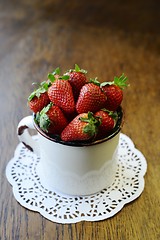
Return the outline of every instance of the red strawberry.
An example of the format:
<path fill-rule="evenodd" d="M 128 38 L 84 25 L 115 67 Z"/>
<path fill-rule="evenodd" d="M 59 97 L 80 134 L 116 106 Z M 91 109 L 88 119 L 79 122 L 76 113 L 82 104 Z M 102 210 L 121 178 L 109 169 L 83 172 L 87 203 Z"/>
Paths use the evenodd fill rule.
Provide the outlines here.
<path fill-rule="evenodd" d="M 113 82 L 105 82 L 101 84 L 102 89 L 104 93 L 105 93 L 107 97 L 107 101 L 105 107 L 105 108 L 111 111 L 116 111 L 117 109 L 120 105 L 123 99 L 123 90 L 127 85 L 126 80 L 127 82 L 127 77 L 123 76 L 125 75 L 123 74 L 119 77 L 115 77 Z"/>
<path fill-rule="evenodd" d="M 70 114 L 74 113 L 75 109 L 75 104 L 73 95 L 72 88 L 68 80 L 66 80 L 70 77 L 66 75 L 66 76 L 59 77 L 59 79 L 55 79 L 52 84 L 49 88 L 48 91 L 48 95 L 51 101 L 52 102 L 56 105 L 60 107 L 65 113 Z"/>
<path fill-rule="evenodd" d="M 94 114 L 94 116 L 99 117 L 101 121 L 101 125 L 100 125 L 98 130 L 97 139 L 100 139 L 105 137 L 110 133 L 113 128 L 115 123 L 114 120 L 117 116 L 117 114 L 112 112 L 105 109 L 103 109 L 99 111 Z"/>
<path fill-rule="evenodd" d="M 40 112 L 50 101 L 50 100 L 47 93 L 48 88 L 50 84 L 51 83 L 46 82 L 42 82 L 39 87 L 38 89 L 37 89 L 33 92 L 32 92 L 28 98 L 28 103 L 31 110 L 35 113 Z"/>
<path fill-rule="evenodd" d="M 83 85 L 87 83 L 87 79 L 85 73 L 86 75 L 87 71 L 79 68 L 79 67 L 76 63 L 75 65 L 75 69 L 70 69 L 67 74 L 69 75 L 69 81 L 72 87 L 74 97 L 75 101 L 78 99 L 79 93 Z"/>
<path fill-rule="evenodd" d="M 91 112 L 87 112 L 89 113 L 82 113 L 76 116 L 67 126 L 62 132 L 61 135 L 61 139 L 64 141 L 83 141 L 92 139 L 96 136 L 98 129 L 98 127 L 100 123 L 99 119 L 95 118 Z"/>
<path fill-rule="evenodd" d="M 65 127 L 67 126 L 68 122 L 62 111 L 59 107 L 54 105 L 51 103 L 44 107 L 41 112 L 36 114 L 36 118 L 37 122 L 42 130 L 50 134 L 60 134 Z"/>
<path fill-rule="evenodd" d="M 105 106 L 106 102 L 106 97 L 104 93 L 102 91 L 100 87 L 101 86 L 95 85 L 97 84 L 90 82 L 92 83 L 85 84 L 81 89 L 76 105 L 76 109 L 79 114 L 81 113 L 88 112 L 88 111 L 95 112 L 99 110 Z"/>

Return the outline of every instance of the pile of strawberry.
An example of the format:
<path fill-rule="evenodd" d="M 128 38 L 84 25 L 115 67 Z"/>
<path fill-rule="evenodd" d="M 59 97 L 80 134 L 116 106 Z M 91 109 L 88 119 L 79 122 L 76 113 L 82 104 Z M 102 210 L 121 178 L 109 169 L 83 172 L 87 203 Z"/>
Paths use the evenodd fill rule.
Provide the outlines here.
<path fill-rule="evenodd" d="M 35 120 L 41 129 L 48 135 L 53 137 L 58 135 L 62 141 L 92 141 L 106 137 L 114 128 L 117 116 L 117 110 L 123 99 L 123 90 L 127 85 L 127 78 L 123 74 L 119 77 L 115 77 L 113 82 L 106 82 L 100 83 L 97 78 L 88 80 L 86 76 L 87 71 L 79 68 L 78 64 L 75 64 L 75 69 L 71 69 L 62 75 L 60 73 L 60 69 L 56 68 L 53 72 L 48 74 L 48 79 L 40 84 L 38 88 L 29 96 L 28 101 L 29 107 L 35 114 Z"/>

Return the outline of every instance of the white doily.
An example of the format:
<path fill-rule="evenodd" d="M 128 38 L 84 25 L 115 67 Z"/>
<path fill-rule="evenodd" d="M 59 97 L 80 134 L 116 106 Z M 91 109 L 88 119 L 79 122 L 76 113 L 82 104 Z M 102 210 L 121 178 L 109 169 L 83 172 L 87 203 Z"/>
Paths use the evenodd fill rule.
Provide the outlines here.
<path fill-rule="evenodd" d="M 114 181 L 109 187 L 95 194 L 87 196 L 71 196 L 62 194 L 47 187 L 42 186 L 38 172 L 38 164 L 40 159 L 30 151 L 21 143 L 17 147 L 15 151 L 15 155 L 13 159 L 11 159 L 6 168 L 6 175 L 8 180 L 13 187 L 13 193 L 16 199 L 20 204 L 28 209 L 38 212 L 46 218 L 57 223 L 74 223 L 85 220 L 86 221 L 96 221 L 106 219 L 113 216 L 122 209 L 125 204 L 130 202 L 137 198 L 142 192 L 144 188 L 144 178 L 147 168 L 147 163 L 142 153 L 134 147 L 134 145 L 130 138 L 121 133 L 120 136 L 120 140 L 118 154 L 117 168 Z"/>

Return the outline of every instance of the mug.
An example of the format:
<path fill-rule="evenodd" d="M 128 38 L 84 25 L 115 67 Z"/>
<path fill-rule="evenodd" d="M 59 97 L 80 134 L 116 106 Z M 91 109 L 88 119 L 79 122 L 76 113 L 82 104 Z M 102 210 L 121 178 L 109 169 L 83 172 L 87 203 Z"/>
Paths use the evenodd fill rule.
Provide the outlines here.
<path fill-rule="evenodd" d="M 117 155 L 120 133 L 122 126 L 123 112 L 121 107 L 117 110 L 118 116 L 114 129 L 106 138 L 92 142 L 66 142 L 49 136 L 41 130 L 35 121 L 35 115 L 24 117 L 18 124 L 17 132 L 19 140 L 29 149 L 40 157 L 40 160 L 38 168 L 38 173 L 41 179 L 41 183 L 53 189 L 68 195 L 88 195 L 93 194 L 111 185 L 115 177 L 117 162 Z M 28 130 L 30 129 L 35 129 L 38 135 L 38 141 L 34 140 Z"/>

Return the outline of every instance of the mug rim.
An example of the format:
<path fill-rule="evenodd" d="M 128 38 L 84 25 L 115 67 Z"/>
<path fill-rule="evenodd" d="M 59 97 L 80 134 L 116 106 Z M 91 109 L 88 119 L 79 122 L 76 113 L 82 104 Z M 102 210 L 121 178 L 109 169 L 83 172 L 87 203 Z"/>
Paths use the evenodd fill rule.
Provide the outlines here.
<path fill-rule="evenodd" d="M 68 146 L 79 147 L 91 146 L 99 144 L 107 141 L 111 139 L 118 134 L 121 130 L 123 122 L 123 110 L 121 106 L 119 106 L 117 110 L 118 118 L 115 126 L 111 132 L 107 137 L 93 141 L 94 142 L 86 141 L 81 142 L 79 141 L 64 141 L 55 136 L 55 138 L 51 137 L 48 135 L 41 129 L 40 128 L 35 121 L 35 115 L 37 114 L 33 114 L 33 122 L 34 126 L 38 133 L 44 137 L 45 138 L 53 142 L 61 144 Z"/>

